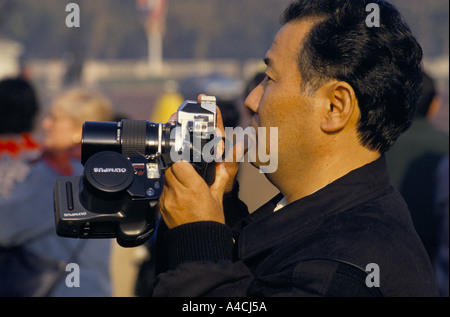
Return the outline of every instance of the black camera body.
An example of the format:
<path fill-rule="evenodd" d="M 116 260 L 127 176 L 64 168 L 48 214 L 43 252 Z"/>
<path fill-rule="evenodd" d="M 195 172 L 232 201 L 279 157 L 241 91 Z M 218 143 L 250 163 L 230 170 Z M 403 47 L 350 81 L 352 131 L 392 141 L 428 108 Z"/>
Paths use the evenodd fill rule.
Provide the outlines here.
<path fill-rule="evenodd" d="M 85 122 L 83 126 L 81 163 L 84 167 L 83 176 L 58 177 L 54 187 L 54 203 L 56 230 L 59 236 L 78 238 L 116 238 L 120 246 L 131 247 L 143 244 L 152 234 L 156 226 L 158 200 L 162 192 L 164 181 L 164 171 L 174 162 L 182 159 L 189 161 L 210 186 L 215 180 L 215 161 L 202 155 L 207 144 L 214 139 L 216 123 L 216 106 L 214 97 L 204 96 L 200 103 L 187 100 L 178 109 L 176 122 L 156 123 L 140 120 L 123 120 L 119 122 Z"/>

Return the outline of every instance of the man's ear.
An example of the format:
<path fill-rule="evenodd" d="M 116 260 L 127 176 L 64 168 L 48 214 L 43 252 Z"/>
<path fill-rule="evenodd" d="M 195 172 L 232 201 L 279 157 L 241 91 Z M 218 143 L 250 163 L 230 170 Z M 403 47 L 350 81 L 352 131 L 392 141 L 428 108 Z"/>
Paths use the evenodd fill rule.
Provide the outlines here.
<path fill-rule="evenodd" d="M 324 132 L 331 133 L 337 132 L 343 129 L 350 121 L 357 107 L 357 99 L 354 90 L 348 83 L 341 81 L 338 82 L 330 83 L 324 87 L 327 98 L 329 103 L 325 110 L 325 114 L 321 123 L 321 128 Z"/>

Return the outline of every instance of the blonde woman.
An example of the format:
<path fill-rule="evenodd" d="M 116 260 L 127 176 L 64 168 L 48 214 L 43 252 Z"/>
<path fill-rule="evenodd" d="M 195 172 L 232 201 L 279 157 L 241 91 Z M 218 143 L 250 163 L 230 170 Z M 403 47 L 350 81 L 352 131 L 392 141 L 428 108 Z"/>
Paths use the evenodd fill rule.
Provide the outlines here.
<path fill-rule="evenodd" d="M 112 107 L 108 99 L 96 92 L 80 89 L 73 89 L 63 94 L 54 101 L 48 114 L 43 120 L 42 125 L 44 132 L 44 138 L 43 142 L 45 148 L 44 157 L 48 164 L 62 175 L 73 175 L 73 168 L 71 160 L 75 159 L 78 163 L 80 157 L 82 126 L 85 121 L 110 121 L 113 117 Z"/>

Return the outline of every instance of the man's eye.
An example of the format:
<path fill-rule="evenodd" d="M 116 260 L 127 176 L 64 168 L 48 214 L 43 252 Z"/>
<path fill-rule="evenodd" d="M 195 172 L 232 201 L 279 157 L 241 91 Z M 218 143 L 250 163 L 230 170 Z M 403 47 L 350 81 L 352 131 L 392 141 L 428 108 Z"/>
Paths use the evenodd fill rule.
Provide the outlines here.
<path fill-rule="evenodd" d="M 268 81 L 272 81 L 272 78 L 266 74 L 265 77 L 265 79 L 268 83 Z"/>

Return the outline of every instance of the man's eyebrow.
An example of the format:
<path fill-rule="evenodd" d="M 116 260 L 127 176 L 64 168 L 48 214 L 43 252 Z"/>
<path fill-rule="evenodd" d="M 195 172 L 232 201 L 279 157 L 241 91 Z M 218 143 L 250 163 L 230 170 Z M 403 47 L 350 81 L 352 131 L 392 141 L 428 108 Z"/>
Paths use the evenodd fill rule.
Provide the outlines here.
<path fill-rule="evenodd" d="M 263 60 L 266 66 L 266 71 L 269 71 L 269 69 L 272 74 L 277 74 L 277 70 L 275 69 L 273 59 L 269 58 L 271 57 L 266 56 Z"/>

